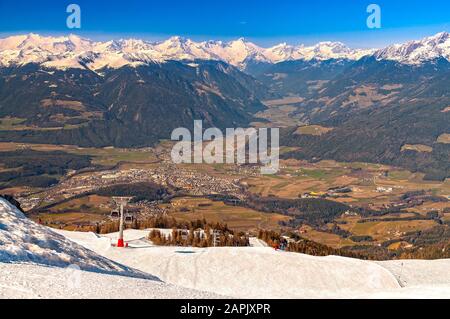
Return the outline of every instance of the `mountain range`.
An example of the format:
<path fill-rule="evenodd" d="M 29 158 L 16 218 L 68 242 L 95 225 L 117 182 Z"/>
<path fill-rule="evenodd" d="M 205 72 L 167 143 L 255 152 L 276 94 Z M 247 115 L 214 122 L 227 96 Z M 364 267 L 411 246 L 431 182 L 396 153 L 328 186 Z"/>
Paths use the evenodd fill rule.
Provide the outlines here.
<path fill-rule="evenodd" d="M 390 164 L 424 172 L 427 178 L 441 180 L 450 177 L 450 41 L 450 33 L 443 32 L 426 38 L 380 49 L 351 49 L 338 42 L 323 42 L 313 46 L 281 44 L 270 48 L 263 48 L 243 39 L 229 42 L 214 41 L 196 42 L 176 36 L 159 43 L 133 39 L 96 42 L 73 35 L 65 37 L 45 37 L 34 34 L 13 36 L 0 41 L 0 141 L 51 143 L 101 147 L 110 145 L 124 147 L 147 146 L 169 137 L 175 127 L 190 127 L 195 119 L 204 119 L 206 126 L 229 127 L 244 126 L 263 119 L 254 118 L 267 110 L 265 100 L 282 100 L 288 96 L 289 118 L 297 119 L 297 125 L 283 129 L 282 144 L 299 148 L 286 156 L 316 160 L 331 158 L 342 161 L 363 161 Z M 326 133 L 318 136 L 297 134 L 298 126 L 311 124 L 325 127 Z"/>
<path fill-rule="evenodd" d="M 197 42 L 176 36 L 162 42 L 150 42 L 136 39 L 116 40 L 104 42 L 96 42 L 73 35 L 65 37 L 45 37 L 33 34 L 8 37 L 0 40 L 0 66 L 24 65 L 30 63 L 38 63 L 46 67 L 63 69 L 72 68 L 88 68 L 96 70 L 106 67 L 117 68 L 127 65 L 136 65 L 151 62 L 164 62 L 170 60 L 218 60 L 242 68 L 250 61 L 277 63 L 282 61 L 304 59 L 350 59 L 355 60 L 373 52 L 373 50 L 353 50 L 338 42 L 324 42 L 308 47 L 303 45 L 293 46 L 283 43 L 270 48 L 263 48 L 242 38 L 231 42 L 213 41 Z"/>
<path fill-rule="evenodd" d="M 97 42 L 74 35 L 55 37 L 47 37 L 34 34 L 12 36 L 0 40 L 0 66 L 24 65 L 30 63 L 38 63 L 46 67 L 65 69 L 70 68 L 89 68 L 95 70 L 105 67 L 116 68 L 126 65 L 133 65 L 151 62 L 162 62 L 170 60 L 218 60 L 244 69 L 248 62 L 277 63 L 296 60 L 324 60 L 335 59 L 358 60 L 365 56 L 373 55 L 379 60 L 390 60 L 408 64 L 416 64 L 432 60 L 439 57 L 450 58 L 450 35 L 446 31 L 430 37 L 401 44 L 392 45 L 382 49 L 352 49 L 339 42 L 321 42 L 312 46 L 300 45 L 296 46 L 285 43 L 279 44 L 269 48 L 263 48 L 242 38 L 231 42 L 213 41 L 197 42 L 177 36 L 158 42 L 152 42 L 136 39 L 115 40 L 103 42 Z"/>

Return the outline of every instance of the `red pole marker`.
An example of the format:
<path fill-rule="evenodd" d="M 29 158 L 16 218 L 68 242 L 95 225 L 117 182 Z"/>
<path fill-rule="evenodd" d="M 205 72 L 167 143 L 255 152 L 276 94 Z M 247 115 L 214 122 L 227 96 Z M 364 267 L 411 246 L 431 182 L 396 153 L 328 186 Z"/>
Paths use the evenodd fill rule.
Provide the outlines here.
<path fill-rule="evenodd" d="M 119 234 L 118 243 L 117 247 L 122 248 L 126 247 L 124 245 L 124 211 L 123 206 L 124 206 L 123 202 L 121 203 L 120 204 L 120 219 Z"/>

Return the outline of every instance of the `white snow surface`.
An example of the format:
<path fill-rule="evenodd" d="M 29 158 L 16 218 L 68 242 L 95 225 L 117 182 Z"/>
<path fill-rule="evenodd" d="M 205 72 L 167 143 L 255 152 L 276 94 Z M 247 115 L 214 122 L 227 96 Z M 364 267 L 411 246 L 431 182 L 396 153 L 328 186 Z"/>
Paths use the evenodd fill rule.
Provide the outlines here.
<path fill-rule="evenodd" d="M 254 247 L 240 248 L 208 248 L 204 249 L 154 246 L 145 239 L 150 231 L 126 230 L 125 238 L 131 248 L 120 250 L 109 248 L 98 240 L 92 240 L 92 234 L 57 231 L 60 233 L 110 259 L 157 276 L 165 282 L 184 287 L 240 298 L 450 298 L 450 260 L 426 261 L 399 261 L 402 266 L 401 276 L 398 276 L 397 261 L 373 262 L 335 256 L 317 257 L 294 253 L 279 252 L 264 246 L 256 239 L 250 240 Z M 117 241 L 117 233 L 104 236 L 113 242 Z M 413 270 L 420 264 L 417 271 Z"/>
<path fill-rule="evenodd" d="M 216 298 L 220 296 L 243 298 L 450 298 L 450 260 L 418 261 L 371 262 L 334 256 L 317 257 L 300 254 L 279 252 L 267 247 L 257 240 L 252 238 L 252 247 L 241 248 L 235 247 L 201 249 L 197 248 L 163 247 L 155 246 L 146 239 L 149 231 L 125 230 L 125 239 L 130 248 L 115 248 L 111 244 L 117 241 L 117 233 L 101 236 L 94 234 L 53 230 L 33 222 L 5 200 L 0 199 L 0 298 Z"/>
<path fill-rule="evenodd" d="M 43 299 L 117 299 L 201 299 L 225 298 L 216 294 L 191 290 L 164 283 L 160 281 L 90 272 L 67 268 L 49 267 L 33 264 L 4 264 L 0 262 L 0 299 L 36 298 Z"/>

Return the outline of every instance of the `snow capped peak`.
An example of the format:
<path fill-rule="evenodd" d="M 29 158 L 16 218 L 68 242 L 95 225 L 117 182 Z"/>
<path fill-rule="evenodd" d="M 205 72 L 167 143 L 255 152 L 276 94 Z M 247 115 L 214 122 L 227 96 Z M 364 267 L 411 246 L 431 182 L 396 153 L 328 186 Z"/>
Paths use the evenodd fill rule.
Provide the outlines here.
<path fill-rule="evenodd" d="M 395 44 L 383 49 L 376 51 L 374 55 L 379 60 L 391 60 L 406 64 L 416 65 L 421 63 L 439 58 L 444 58 L 450 61 L 450 34 L 446 32 L 442 32 L 435 35 L 419 40 L 412 41 L 402 44 Z"/>
<path fill-rule="evenodd" d="M 312 47 L 312 51 L 317 54 L 327 56 L 327 55 L 331 56 L 337 54 L 337 55 L 342 54 L 347 54 L 351 52 L 351 49 L 344 45 L 343 43 L 339 42 L 321 42 Z"/>
<path fill-rule="evenodd" d="M 185 49 L 189 50 L 189 47 L 196 45 L 194 42 L 187 38 L 186 38 L 179 36 L 174 36 L 164 41 L 158 42 L 155 46 L 160 48 L 175 49 L 185 50 Z"/>
<path fill-rule="evenodd" d="M 283 49 L 290 46 L 290 44 L 289 46 L 286 42 L 282 42 L 284 43 L 281 43 L 272 47 L 272 49 Z"/>
<path fill-rule="evenodd" d="M 235 50 L 241 50 L 243 54 L 244 53 L 246 52 L 248 53 L 252 53 L 257 52 L 263 50 L 255 44 L 251 42 L 247 41 L 243 38 L 239 38 L 239 39 L 232 41 L 228 42 L 227 47 L 231 48 Z"/>
<path fill-rule="evenodd" d="M 436 35 L 425 38 L 424 40 L 430 41 L 434 41 L 438 43 L 442 43 L 446 41 L 450 38 L 450 33 L 446 32 L 439 32 L 441 33 L 437 33 Z"/>
<path fill-rule="evenodd" d="M 276 45 L 269 49 L 265 50 L 265 54 L 271 61 L 276 62 L 291 60 L 294 58 L 296 48 L 293 46 L 286 43 L 283 43 Z"/>
<path fill-rule="evenodd" d="M 317 52 L 328 51 L 331 53 L 338 54 L 343 53 L 347 53 L 351 52 L 351 49 L 342 43 L 340 42 L 321 42 L 314 46 L 314 50 Z"/>
<path fill-rule="evenodd" d="M 351 49 L 341 42 L 332 42 L 329 41 L 325 42 L 321 42 L 313 46 L 309 47 L 303 47 L 299 49 L 299 53 L 304 57 L 302 58 L 309 60 L 313 59 L 320 60 L 339 59 L 358 60 L 364 56 L 369 55 L 375 51 L 373 50 L 369 50 Z"/>
<path fill-rule="evenodd" d="M 27 35 L 20 35 L 18 36 L 12 36 L 7 38 L 1 39 L 0 40 L 0 51 L 8 50 L 12 50 L 17 49 L 20 44 L 24 42 L 27 38 Z"/>
<path fill-rule="evenodd" d="M 228 45 L 232 46 L 233 45 L 250 46 L 254 46 L 254 44 L 249 41 L 247 41 L 244 37 L 240 37 L 239 39 L 233 40 L 228 43 Z"/>
<path fill-rule="evenodd" d="M 123 39 L 117 40 L 112 42 L 111 48 L 117 50 L 117 51 L 121 50 L 130 51 L 140 51 L 149 50 L 153 47 L 148 43 L 142 40 L 130 38 L 131 39 Z"/>
<path fill-rule="evenodd" d="M 187 40 L 189 39 L 179 36 L 173 36 L 171 37 L 167 40 L 165 42 L 182 43 L 189 41 Z"/>
<path fill-rule="evenodd" d="M 205 41 L 201 43 L 204 47 L 215 46 L 217 45 L 222 46 L 224 45 L 222 41 L 216 40 L 207 40 L 209 41 Z"/>
<path fill-rule="evenodd" d="M 341 42 L 323 41 L 316 44 L 315 47 L 328 47 L 339 48 L 343 48 L 347 49 L 347 47 Z"/>

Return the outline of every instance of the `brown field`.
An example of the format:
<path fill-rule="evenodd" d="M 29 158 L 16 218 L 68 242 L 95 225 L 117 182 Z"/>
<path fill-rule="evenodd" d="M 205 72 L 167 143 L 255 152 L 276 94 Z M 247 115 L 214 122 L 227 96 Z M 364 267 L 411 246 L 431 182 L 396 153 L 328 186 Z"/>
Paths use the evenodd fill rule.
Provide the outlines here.
<path fill-rule="evenodd" d="M 379 220 L 394 218 L 408 218 L 415 217 L 415 214 L 407 212 L 403 213 L 395 214 L 389 214 L 382 216 L 378 217 Z"/>
<path fill-rule="evenodd" d="M 83 111 L 85 110 L 85 106 L 79 101 L 67 100 L 61 100 L 43 99 L 45 100 L 41 100 L 41 106 L 44 107 L 60 107 L 74 110 L 79 111 Z"/>
<path fill-rule="evenodd" d="M 443 134 L 439 136 L 437 140 L 437 143 L 448 144 L 450 144 L 450 134 Z"/>
<path fill-rule="evenodd" d="M 353 246 L 356 244 L 349 239 L 345 239 L 335 234 L 328 233 L 315 230 L 310 227 L 304 227 L 303 229 L 307 231 L 301 234 L 302 237 L 334 248 L 341 248 L 347 246 Z"/>
<path fill-rule="evenodd" d="M 446 208 L 450 208 L 450 201 L 448 202 L 427 202 L 419 206 L 412 208 L 406 209 L 406 211 L 414 211 L 423 214 L 423 215 L 431 211 L 442 211 Z"/>
<path fill-rule="evenodd" d="M 429 229 L 437 225 L 434 221 L 428 220 L 400 221 L 378 221 L 374 222 L 358 223 L 359 218 L 345 219 L 349 224 L 339 226 L 343 229 L 349 231 L 353 234 L 358 236 L 362 236 L 366 235 L 370 236 L 375 240 L 381 243 L 388 240 L 399 238 L 409 232 Z"/>
<path fill-rule="evenodd" d="M 20 193 L 31 190 L 27 187 L 12 187 L 10 188 L 5 188 L 0 190 L 1 194 L 9 195 L 13 195 L 19 193 Z"/>
<path fill-rule="evenodd" d="M 37 216 L 33 216 L 31 219 L 36 220 L 40 219 L 42 222 L 47 223 L 51 225 L 56 225 L 62 223 L 69 224 L 68 227 L 73 227 L 73 225 L 80 223 L 93 223 L 102 221 L 104 219 L 101 215 L 92 213 L 77 213 L 67 213 L 56 215 L 51 213 L 45 214 L 40 214 Z"/>
<path fill-rule="evenodd" d="M 218 222 L 225 223 L 232 229 L 239 231 L 244 231 L 255 230 L 259 228 L 270 229 L 280 229 L 278 222 L 290 220 L 288 217 L 278 214 L 269 214 L 256 211 L 246 208 L 226 205 L 221 202 L 214 202 L 208 199 L 196 198 L 178 198 L 173 201 L 171 211 L 169 215 L 181 221 L 193 221 L 204 218 L 207 222 L 214 223 Z M 190 210 L 186 212 L 180 212 L 181 208 Z"/>
<path fill-rule="evenodd" d="M 396 242 L 388 246 L 389 251 L 390 250 L 394 250 L 394 251 L 399 249 L 403 247 L 407 247 L 411 245 L 407 242 L 401 241 L 400 242 Z"/>
<path fill-rule="evenodd" d="M 72 212 L 77 213 L 85 213 L 101 215 L 104 214 L 108 214 L 110 210 L 109 211 L 108 205 L 111 200 L 109 197 L 103 197 L 95 195 L 92 195 L 85 197 L 71 200 L 71 201 L 60 204 L 49 209 L 49 213 L 55 214 L 59 216 L 61 215 L 65 215 Z"/>
<path fill-rule="evenodd" d="M 63 151 L 79 155 L 88 155 L 93 157 L 93 164 L 106 165 L 115 165 L 121 162 L 128 162 L 142 164 L 153 162 L 157 160 L 157 158 L 151 150 L 146 149 L 142 150 L 138 149 L 123 149 L 110 147 L 104 148 L 83 148 L 72 145 L 62 145 L 40 144 L 14 143 L 12 142 L 0 142 L 0 151 L 11 151 L 23 149 L 29 149 L 42 152 L 55 151 Z"/>
<path fill-rule="evenodd" d="M 47 127 L 28 126 L 23 124 L 26 120 L 26 119 L 10 117 L 6 117 L 4 118 L 0 118 L 0 130 L 7 131 L 17 131 L 28 130 L 43 131 L 58 130 L 62 129 L 59 127 L 51 127 L 45 128 Z"/>
<path fill-rule="evenodd" d="M 415 151 L 418 152 L 422 152 L 431 153 L 433 150 L 433 148 L 429 146 L 420 144 L 411 145 L 409 144 L 405 144 L 404 146 L 403 144 L 401 151 L 403 152 L 407 150 Z"/>
<path fill-rule="evenodd" d="M 71 200 L 71 201 L 63 203 L 49 209 L 44 213 L 34 214 L 30 217 L 35 221 L 39 220 L 49 226 L 58 228 L 62 227 L 67 230 L 84 230 L 83 226 L 79 229 L 79 225 L 91 225 L 105 220 L 109 216 L 110 210 L 109 206 L 111 199 L 108 197 L 103 197 L 95 195 L 85 197 Z"/>
<path fill-rule="evenodd" d="M 263 119 L 270 121 L 262 124 L 255 123 L 255 127 L 265 127 L 269 126 L 280 127 L 285 127 L 301 125 L 303 122 L 301 118 L 292 115 L 297 109 L 296 107 L 289 105 L 282 105 L 278 106 L 273 106 L 266 110 L 258 113 L 255 117 Z"/>
<path fill-rule="evenodd" d="M 304 101 L 304 98 L 296 96 L 291 96 L 293 97 L 288 97 L 281 99 L 271 100 L 263 101 L 263 105 L 264 104 L 269 107 L 279 106 L 283 105 L 287 105 L 300 103 Z"/>
<path fill-rule="evenodd" d="M 295 133 L 293 134 L 302 135 L 307 135 L 320 136 L 325 134 L 333 130 L 333 128 L 321 127 L 323 126 L 316 125 L 313 125 L 309 126 L 305 126 L 299 127 Z"/>
<path fill-rule="evenodd" d="M 303 102 L 304 98 L 296 96 L 291 96 L 280 99 L 264 101 L 263 102 L 268 108 L 267 110 L 260 112 L 256 115 L 257 118 L 261 118 L 269 121 L 271 123 L 265 123 L 263 124 L 256 122 L 252 124 L 256 127 L 265 126 L 285 127 L 302 125 L 307 124 L 302 114 L 296 114 L 295 112 L 298 108 L 294 105 Z"/>

